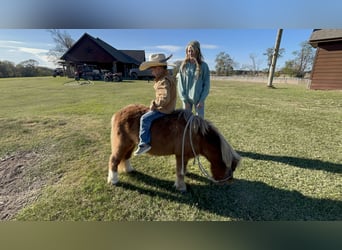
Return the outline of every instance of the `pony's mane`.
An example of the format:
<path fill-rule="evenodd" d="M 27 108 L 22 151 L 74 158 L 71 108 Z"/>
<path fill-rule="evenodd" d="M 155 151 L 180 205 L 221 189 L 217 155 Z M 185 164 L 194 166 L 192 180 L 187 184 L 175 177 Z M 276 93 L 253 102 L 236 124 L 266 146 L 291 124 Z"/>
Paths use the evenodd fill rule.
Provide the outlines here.
<path fill-rule="evenodd" d="M 178 109 L 173 112 L 177 114 L 179 119 L 184 119 L 187 123 L 191 117 L 192 119 L 192 127 L 191 129 L 196 133 L 200 133 L 204 136 L 207 132 L 209 128 L 210 124 L 211 123 L 198 116 L 193 114 L 191 111 L 182 109 Z"/>
<path fill-rule="evenodd" d="M 179 119 L 180 119 L 184 118 L 187 123 L 192 116 L 193 116 L 192 125 L 192 129 L 194 133 L 200 133 L 204 136 L 208 133 L 209 129 L 215 133 L 219 138 L 220 142 L 220 146 L 222 159 L 226 166 L 231 166 L 232 162 L 234 159 L 238 161 L 240 161 L 241 158 L 230 145 L 216 127 L 209 121 L 202 118 L 198 116 L 194 116 L 192 112 L 187 110 L 181 109 L 179 109 L 174 111 L 175 114 L 177 114 Z"/>

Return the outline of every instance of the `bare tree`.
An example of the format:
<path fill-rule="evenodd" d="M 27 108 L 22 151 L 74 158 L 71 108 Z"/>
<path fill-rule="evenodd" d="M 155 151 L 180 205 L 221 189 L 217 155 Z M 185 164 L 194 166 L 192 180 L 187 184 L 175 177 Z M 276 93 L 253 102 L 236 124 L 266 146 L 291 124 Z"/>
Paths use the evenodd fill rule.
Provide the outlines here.
<path fill-rule="evenodd" d="M 282 70 L 283 72 L 292 76 L 299 77 L 301 78 L 304 77 L 306 72 L 310 70 L 311 70 L 313 64 L 315 53 L 315 51 L 310 44 L 306 41 L 305 41 L 300 44 L 301 48 L 299 49 L 301 50 L 295 51 L 291 54 L 297 56 L 293 59 L 285 62 L 285 66 Z"/>
<path fill-rule="evenodd" d="M 306 41 L 301 43 L 301 49 L 298 51 L 294 51 L 293 54 L 297 57 L 294 59 L 296 70 L 297 68 L 297 77 L 304 77 L 306 71 L 310 69 L 311 69 L 313 63 L 314 57 L 314 50 L 310 44 Z"/>
<path fill-rule="evenodd" d="M 274 48 L 267 48 L 265 52 L 266 53 L 262 53 L 267 57 L 268 73 L 269 71 L 271 66 L 273 53 L 274 53 Z M 278 58 L 282 57 L 285 52 L 285 49 L 284 48 L 280 48 L 278 52 L 277 58 L 278 56 Z"/>
<path fill-rule="evenodd" d="M 228 54 L 224 52 L 220 52 L 216 57 L 215 61 L 216 63 L 215 70 L 216 68 L 216 74 L 218 75 L 222 75 L 226 76 L 230 75 L 233 71 L 234 62 Z"/>
<path fill-rule="evenodd" d="M 258 73 L 261 62 L 260 60 L 257 60 L 257 55 L 252 53 L 249 56 L 252 61 L 251 70 L 252 68 L 253 75 L 258 75 Z"/>
<path fill-rule="evenodd" d="M 50 29 L 52 30 L 48 30 L 48 31 L 51 35 L 55 44 L 56 44 L 54 48 L 49 50 L 49 55 L 53 62 L 57 63 L 57 62 L 60 58 L 67 50 L 71 48 L 74 43 L 74 41 L 70 35 L 65 31 L 63 31 L 56 29 Z"/>

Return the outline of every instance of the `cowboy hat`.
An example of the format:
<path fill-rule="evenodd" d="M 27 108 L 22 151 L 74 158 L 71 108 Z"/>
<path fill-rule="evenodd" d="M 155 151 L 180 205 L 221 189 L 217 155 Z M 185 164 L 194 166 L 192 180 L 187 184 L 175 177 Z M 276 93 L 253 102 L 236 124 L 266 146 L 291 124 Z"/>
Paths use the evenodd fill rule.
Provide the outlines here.
<path fill-rule="evenodd" d="M 144 70 L 148 69 L 152 67 L 163 66 L 167 66 L 167 65 L 171 66 L 175 66 L 172 64 L 168 64 L 167 61 L 169 59 L 172 57 L 172 54 L 166 58 L 164 54 L 151 54 L 149 57 L 149 61 L 145 62 L 144 62 L 139 66 L 139 70 Z"/>

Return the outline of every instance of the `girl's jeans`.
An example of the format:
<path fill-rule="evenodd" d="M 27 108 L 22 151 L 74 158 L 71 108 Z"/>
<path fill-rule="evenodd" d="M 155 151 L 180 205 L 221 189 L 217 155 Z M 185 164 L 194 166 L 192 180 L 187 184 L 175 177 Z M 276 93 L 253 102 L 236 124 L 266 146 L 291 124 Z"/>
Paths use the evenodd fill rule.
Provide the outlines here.
<path fill-rule="evenodd" d="M 200 117 L 204 118 L 204 105 L 205 107 L 204 103 L 202 103 L 203 105 L 201 107 L 197 108 L 195 104 L 195 109 L 196 115 L 200 116 Z M 190 107 L 188 110 L 190 110 L 192 113 L 192 111 L 194 104 L 190 103 L 187 103 Z M 183 109 L 187 108 L 186 107 L 186 103 L 184 103 L 183 101 Z"/>

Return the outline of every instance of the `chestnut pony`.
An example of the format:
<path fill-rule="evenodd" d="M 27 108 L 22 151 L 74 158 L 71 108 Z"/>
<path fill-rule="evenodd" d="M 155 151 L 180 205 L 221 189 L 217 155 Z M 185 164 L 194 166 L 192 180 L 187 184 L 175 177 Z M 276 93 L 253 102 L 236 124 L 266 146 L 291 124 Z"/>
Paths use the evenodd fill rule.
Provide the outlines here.
<path fill-rule="evenodd" d="M 158 119 L 154 121 L 151 127 L 151 149 L 148 153 L 155 156 L 168 155 L 176 155 L 176 178 L 175 185 L 178 190 L 183 191 L 187 190 L 184 181 L 184 175 L 189 159 L 202 155 L 210 162 L 211 166 L 212 180 L 215 182 L 225 182 L 233 178 L 233 172 L 238 165 L 241 158 L 212 124 L 198 116 L 194 116 L 191 112 L 183 110 L 177 110 L 170 114 Z M 130 164 L 129 160 L 135 147 L 139 141 L 140 118 L 144 113 L 148 111 L 148 107 L 141 105 L 133 104 L 125 107 L 113 115 L 111 123 L 111 144 L 112 152 L 109 160 L 108 183 L 116 184 L 119 181 L 118 176 L 118 172 L 130 172 L 134 170 Z"/>

